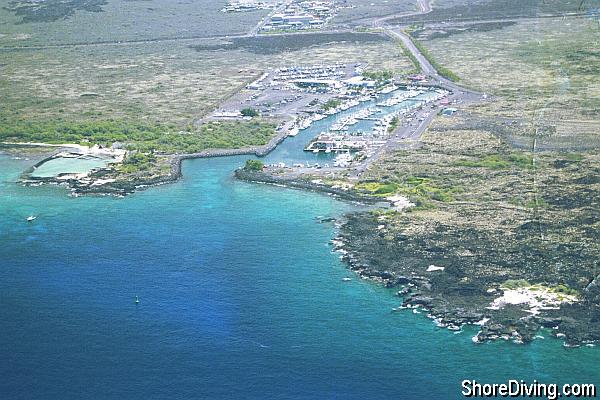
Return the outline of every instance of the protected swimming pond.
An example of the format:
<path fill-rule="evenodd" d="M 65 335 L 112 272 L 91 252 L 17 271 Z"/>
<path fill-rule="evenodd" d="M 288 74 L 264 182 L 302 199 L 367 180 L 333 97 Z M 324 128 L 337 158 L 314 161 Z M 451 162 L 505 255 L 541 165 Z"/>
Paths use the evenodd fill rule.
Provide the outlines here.
<path fill-rule="evenodd" d="M 56 157 L 44 162 L 35 168 L 31 174 L 31 177 L 36 178 L 50 178 L 65 174 L 76 174 L 89 173 L 92 169 L 105 167 L 113 160 L 112 158 L 92 155 L 83 155 L 69 154 Z"/>

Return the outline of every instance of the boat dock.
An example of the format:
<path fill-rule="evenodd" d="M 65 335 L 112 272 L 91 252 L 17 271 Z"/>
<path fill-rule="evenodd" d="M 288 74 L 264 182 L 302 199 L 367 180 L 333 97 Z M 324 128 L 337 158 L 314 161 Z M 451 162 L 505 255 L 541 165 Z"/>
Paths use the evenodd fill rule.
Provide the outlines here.
<path fill-rule="evenodd" d="M 312 141 L 309 144 L 304 150 L 316 153 L 322 152 L 329 153 L 338 153 L 342 152 L 344 153 L 361 151 L 367 147 L 367 140 L 349 140 L 344 138 L 344 136 L 331 136 L 324 134 L 322 134 Z"/>

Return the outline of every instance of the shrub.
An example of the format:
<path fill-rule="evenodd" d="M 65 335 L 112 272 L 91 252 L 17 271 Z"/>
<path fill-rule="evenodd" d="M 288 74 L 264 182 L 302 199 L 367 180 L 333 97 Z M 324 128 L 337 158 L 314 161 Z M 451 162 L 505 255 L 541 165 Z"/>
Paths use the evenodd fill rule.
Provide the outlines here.
<path fill-rule="evenodd" d="M 362 74 L 364 78 L 376 81 L 379 83 L 382 83 L 391 80 L 393 77 L 393 72 L 389 70 L 384 70 L 382 71 L 367 71 Z"/>
<path fill-rule="evenodd" d="M 335 99 L 331 99 L 324 103 L 322 107 L 325 111 L 336 108 L 342 104 L 342 100 L 333 98 Z"/>
<path fill-rule="evenodd" d="M 182 131 L 176 125 L 124 120 L 111 120 L 82 122 L 58 120 L 35 122 L 0 118 L 0 141 L 13 142 L 76 143 L 91 145 L 98 144 L 109 147 L 116 142 L 129 150 L 144 153 L 156 152 L 168 154 L 179 153 L 195 153 L 206 149 L 235 148 L 264 145 L 275 135 L 275 125 L 261 120 L 246 121 L 209 122 L 194 130 Z"/>
<path fill-rule="evenodd" d="M 531 285 L 528 281 L 523 279 L 518 279 L 520 280 L 508 280 L 503 283 L 501 287 L 507 289 L 516 289 L 521 288 L 530 287 Z"/>
<path fill-rule="evenodd" d="M 245 164 L 244 169 L 250 171 L 254 171 L 259 172 L 257 171 L 262 171 L 264 167 L 264 163 L 262 161 L 253 159 L 248 159 Z"/>
<path fill-rule="evenodd" d="M 245 108 L 240 111 L 240 114 L 241 112 L 242 116 L 249 117 L 255 117 L 259 116 L 259 112 L 256 110 L 252 108 Z"/>

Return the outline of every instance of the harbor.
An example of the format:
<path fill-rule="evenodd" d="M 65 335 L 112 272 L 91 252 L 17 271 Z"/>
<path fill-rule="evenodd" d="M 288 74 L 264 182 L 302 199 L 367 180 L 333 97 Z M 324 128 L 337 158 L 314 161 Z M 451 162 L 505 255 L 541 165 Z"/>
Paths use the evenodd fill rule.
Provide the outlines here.
<path fill-rule="evenodd" d="M 333 166 L 346 168 L 354 161 L 362 161 L 372 156 L 388 142 L 398 128 L 408 130 L 430 116 L 433 111 L 430 105 L 436 106 L 435 102 L 447 96 L 449 92 L 439 89 L 403 89 L 399 88 L 385 94 L 379 94 L 372 99 L 357 104 L 345 110 L 341 110 L 329 117 L 324 124 L 318 126 L 324 128 L 313 136 L 303 150 L 315 154 L 321 153 L 327 156 L 334 156 Z"/>
<path fill-rule="evenodd" d="M 413 91 L 411 97 L 392 107 L 378 107 L 377 103 L 393 97 L 405 96 L 415 88 L 397 87 L 384 94 L 377 94 L 367 100 L 351 102 L 352 107 L 340 106 L 337 111 L 322 114 L 314 121 L 309 118 L 302 120 L 309 125 L 298 129 L 293 136 L 288 136 L 282 144 L 263 158 L 265 171 L 278 176 L 283 173 L 286 177 L 307 174 L 316 174 L 326 176 L 349 168 L 359 170 L 375 160 L 386 147 L 396 147 L 398 142 L 410 144 L 413 139 L 409 138 L 425 123 L 425 119 L 432 118 L 440 107 L 438 99 L 445 98 L 447 92 L 436 88 L 425 88 L 421 91 Z M 343 132 L 331 130 L 337 125 L 352 118 L 356 120 Z M 397 126 L 392 123 L 396 118 Z M 408 136 L 405 140 L 401 136 Z"/>
<path fill-rule="evenodd" d="M 331 160 L 330 165 L 347 166 L 354 160 L 363 160 L 372 156 L 401 130 L 401 136 L 411 136 L 420 124 L 450 102 L 451 90 L 433 86 L 426 86 L 397 82 L 393 79 L 374 81 L 365 71 L 365 66 L 359 63 L 350 64 L 336 63 L 336 64 L 283 67 L 266 71 L 239 93 L 226 102 L 210 116 L 210 120 L 250 119 L 248 110 L 261 117 L 278 120 L 278 132 L 290 139 L 300 135 L 304 141 L 299 149 L 307 153 L 321 154 L 330 158 L 339 153 L 352 157 L 339 162 Z"/>
<path fill-rule="evenodd" d="M 428 103 L 438 100 L 446 96 L 448 92 L 441 90 L 410 89 L 405 91 L 398 89 L 387 93 L 393 96 L 372 105 L 373 101 L 362 107 L 355 107 L 359 109 L 347 116 L 338 117 L 328 131 L 322 132 L 307 145 L 305 151 L 332 153 L 367 151 L 375 147 L 377 148 L 385 144 L 386 139 L 390 137 L 399 122 L 408 123 L 415 118 L 416 113 L 411 111 L 421 109 Z M 429 113 L 425 112 L 423 117 L 427 117 Z"/>

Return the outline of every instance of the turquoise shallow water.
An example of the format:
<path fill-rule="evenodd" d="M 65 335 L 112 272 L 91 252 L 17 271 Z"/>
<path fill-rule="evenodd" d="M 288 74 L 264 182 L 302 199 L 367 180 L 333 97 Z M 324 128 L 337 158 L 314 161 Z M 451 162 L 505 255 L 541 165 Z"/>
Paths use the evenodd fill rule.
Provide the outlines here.
<path fill-rule="evenodd" d="M 94 158 L 90 157 L 88 158 L 56 158 L 44 163 L 31 174 L 34 177 L 54 177 L 60 174 L 69 173 L 75 174 L 78 173 L 86 173 L 95 168 L 106 166 L 110 159 Z"/>
<path fill-rule="evenodd" d="M 338 216 L 355 207 L 322 195 L 234 181 L 231 171 L 245 161 L 245 157 L 185 161 L 182 180 L 174 184 L 153 188 L 122 199 L 92 197 L 72 198 L 60 187 L 22 187 L 13 183 L 31 162 L 0 156 L 0 399 L 459 399 L 462 379 L 498 384 L 511 378 L 563 383 L 590 382 L 600 384 L 600 351 L 596 348 L 564 349 L 560 341 L 548 338 L 523 346 L 504 343 L 472 344 L 473 329 L 457 334 L 438 328 L 422 314 L 389 312 L 400 303 L 392 291 L 357 279 L 345 283 L 342 278 L 351 275 L 327 243 L 334 235 L 334 225 L 316 223 L 317 216 Z M 301 151 L 308 138 L 328 123 L 324 120 L 280 146 L 267 160 L 293 162 L 326 158 Z M 24 221 L 31 213 L 39 217 L 33 224 Z"/>
<path fill-rule="evenodd" d="M 336 216 L 352 207 L 321 195 L 233 181 L 230 171 L 245 158 L 197 160 L 184 163 L 184 179 L 175 184 L 155 188 L 121 199 L 88 197 L 71 199 L 61 187 L 23 188 L 12 183 L 26 164 L 3 155 L 0 159 L 0 318 L 0 398 L 17 399 L 282 398 L 286 399 L 325 398 L 356 399 L 400 398 L 404 399 L 459 398 L 460 380 L 468 377 L 494 383 L 511 378 L 563 382 L 600 381 L 600 351 L 593 348 L 564 350 L 559 341 L 545 338 L 525 347 L 502 343 L 475 345 L 469 340 L 473 332 L 455 334 L 437 328 L 422 315 L 389 312 L 399 302 L 392 292 L 362 280 L 342 281 L 349 274 L 327 243 L 334 233 L 333 225 L 316 223 L 316 216 Z M 29 213 L 40 216 L 32 225 L 23 220 Z M 142 303 L 134 305 L 134 296 L 138 295 Z"/>

